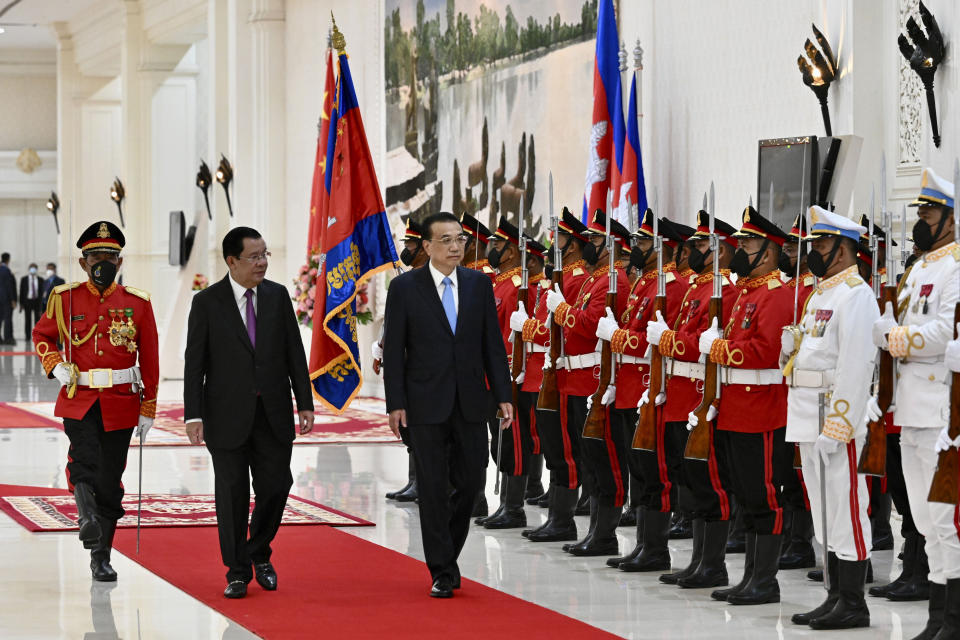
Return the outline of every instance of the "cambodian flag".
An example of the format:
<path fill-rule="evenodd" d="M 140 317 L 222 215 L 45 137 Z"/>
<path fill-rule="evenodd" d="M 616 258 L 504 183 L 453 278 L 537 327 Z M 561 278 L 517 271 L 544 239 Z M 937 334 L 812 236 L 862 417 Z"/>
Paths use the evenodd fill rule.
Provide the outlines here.
<path fill-rule="evenodd" d="M 616 219 L 629 228 L 635 228 L 628 225 L 627 216 L 633 215 L 638 227 L 640 218 L 648 207 L 639 138 L 638 113 L 636 95 L 636 76 L 634 75 L 631 84 L 627 123 L 627 132 L 621 168 L 620 182 L 616 191 L 618 198 Z"/>
<path fill-rule="evenodd" d="M 318 135 L 313 175 L 307 243 L 307 264 L 313 255 L 319 252 L 322 244 L 321 235 L 324 225 L 320 223 L 327 205 L 328 192 L 325 188 L 326 166 L 328 151 L 330 119 L 334 101 L 336 88 L 334 78 L 332 49 L 328 49 L 325 55 L 325 84 L 320 117 L 318 125 Z"/>
<path fill-rule="evenodd" d="M 320 264 L 314 304 L 313 331 L 309 366 L 315 393 L 324 406 L 338 413 L 344 411 L 359 391 L 362 383 L 357 333 L 356 298 L 358 287 L 379 271 L 392 268 L 398 260 L 365 134 L 346 53 L 341 48 L 338 59 L 339 71 L 336 99 L 331 113 L 324 176 L 324 189 L 327 195 L 327 204 L 321 218 L 323 226 Z"/>
<path fill-rule="evenodd" d="M 619 41 L 612 0 L 599 0 L 594 77 L 594 103 L 588 153 L 588 164 L 586 174 L 582 217 L 585 223 L 596 208 L 607 210 L 607 191 L 619 185 L 624 153 L 625 129 L 623 119 L 621 85 L 619 69 L 618 48 Z"/>

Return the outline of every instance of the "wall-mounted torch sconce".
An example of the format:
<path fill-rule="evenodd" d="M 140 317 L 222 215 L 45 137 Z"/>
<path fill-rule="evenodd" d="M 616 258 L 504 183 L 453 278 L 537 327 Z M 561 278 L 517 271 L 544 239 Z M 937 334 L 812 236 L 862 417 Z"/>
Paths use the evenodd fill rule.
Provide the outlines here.
<path fill-rule="evenodd" d="M 212 221 L 212 215 L 209 203 L 208 194 L 208 190 L 213 180 L 211 173 L 205 161 L 201 160 L 201 164 L 198 172 L 196 176 L 196 186 L 202 191 L 208 215 L 208 219 Z"/>
<path fill-rule="evenodd" d="M 216 173 L 216 180 L 223 186 L 228 206 L 230 216 L 233 217 L 232 204 L 231 205 L 229 186 L 233 178 L 233 171 L 230 163 L 222 153 L 221 156 L 221 160 Z"/>
<path fill-rule="evenodd" d="M 832 129 L 827 101 L 829 88 L 836 75 L 837 64 L 836 59 L 828 42 L 822 32 L 813 24 L 812 26 L 815 37 L 822 50 L 822 54 L 808 38 L 804 46 L 806 55 L 810 62 L 802 55 L 798 57 L 797 63 L 803 77 L 804 84 L 811 88 L 819 101 L 827 137 L 832 135 Z"/>
<path fill-rule="evenodd" d="M 60 230 L 58 218 L 58 213 L 60 206 L 60 202 L 55 191 L 51 191 L 51 194 L 46 203 L 46 208 L 52 213 L 58 235 L 60 234 Z"/>
<path fill-rule="evenodd" d="M 122 202 L 125 197 L 125 190 L 123 184 L 116 176 L 111 188 L 110 195 L 111 199 L 116 203 L 118 209 L 121 226 L 125 228 L 122 206 Z"/>
<path fill-rule="evenodd" d="M 941 141 L 937 118 L 935 97 L 933 86 L 935 73 L 945 54 L 945 45 L 936 19 L 920 1 L 919 8 L 920 17 L 926 29 L 926 35 L 912 16 L 907 20 L 906 27 L 909 39 L 902 32 L 898 38 L 899 49 L 912 68 L 919 76 L 925 89 L 931 123 L 934 145 L 939 148 Z"/>

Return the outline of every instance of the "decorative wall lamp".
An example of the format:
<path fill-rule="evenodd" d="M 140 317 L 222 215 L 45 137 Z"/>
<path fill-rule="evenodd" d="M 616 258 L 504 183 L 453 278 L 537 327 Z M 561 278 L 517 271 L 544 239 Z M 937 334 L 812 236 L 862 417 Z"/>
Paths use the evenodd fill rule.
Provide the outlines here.
<path fill-rule="evenodd" d="M 921 79 L 925 89 L 931 123 L 934 145 L 939 148 L 941 141 L 936 111 L 936 105 L 933 84 L 935 73 L 945 54 L 945 45 L 937 21 L 924 4 L 920 1 L 919 12 L 927 33 L 925 35 L 912 15 L 907 21 L 906 28 L 910 38 L 901 33 L 898 38 L 899 49 L 911 67 Z"/>
<path fill-rule="evenodd" d="M 201 160 L 201 164 L 198 172 L 196 176 L 196 186 L 202 191 L 208 215 L 208 219 L 212 221 L 212 215 L 209 203 L 208 194 L 208 190 L 213 180 L 211 173 L 205 161 Z"/>
<path fill-rule="evenodd" d="M 216 180 L 223 186 L 228 206 L 230 216 L 233 217 L 232 206 L 230 198 L 229 186 L 233 178 L 233 171 L 230 163 L 222 153 L 221 158 L 216 175 Z"/>
<path fill-rule="evenodd" d="M 122 202 L 125 197 L 125 190 L 123 184 L 116 176 L 111 188 L 110 195 L 111 199 L 116 203 L 118 209 L 121 225 L 121 227 L 125 227 L 122 206 Z"/>
<path fill-rule="evenodd" d="M 798 57 L 797 63 L 802 75 L 804 84 L 811 88 L 819 101 L 827 137 L 832 135 L 832 130 L 829 111 L 827 102 L 829 87 L 836 75 L 837 64 L 836 59 L 828 42 L 823 34 L 816 26 L 811 25 L 817 42 L 822 50 L 822 54 L 808 38 L 804 46 L 806 55 L 810 62 L 802 55 Z"/>
<path fill-rule="evenodd" d="M 50 211 L 53 216 L 58 236 L 60 234 L 60 230 L 58 218 L 58 213 L 60 206 L 60 202 L 55 191 L 51 191 L 51 194 L 46 203 L 47 210 Z"/>

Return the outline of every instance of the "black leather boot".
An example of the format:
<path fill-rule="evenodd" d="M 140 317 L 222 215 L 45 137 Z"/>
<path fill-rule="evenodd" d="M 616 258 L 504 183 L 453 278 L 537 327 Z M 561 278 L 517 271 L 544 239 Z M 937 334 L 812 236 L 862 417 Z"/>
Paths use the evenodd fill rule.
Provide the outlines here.
<path fill-rule="evenodd" d="M 812 581 L 817 582 L 823 582 L 823 569 L 815 569 L 807 572 L 807 578 Z M 867 560 L 866 584 L 870 584 L 874 582 L 874 578 L 871 561 Z"/>
<path fill-rule="evenodd" d="M 938 633 L 934 636 L 933 640 L 955 640 L 960 637 L 960 579 L 949 579 L 946 584 L 945 597 L 945 606 L 943 612 L 943 620 L 942 625 Z"/>
<path fill-rule="evenodd" d="M 753 532 L 747 532 L 745 540 L 745 544 L 746 548 L 745 553 L 744 574 L 740 582 L 733 586 L 725 589 L 714 590 L 711 594 L 711 598 L 720 601 L 726 601 L 728 597 L 739 592 L 745 588 L 752 578 L 754 573 L 756 554 L 756 545 L 757 535 Z"/>
<path fill-rule="evenodd" d="M 726 546 L 726 553 L 733 554 L 745 553 L 746 549 L 746 531 L 743 519 L 743 511 L 734 498 L 733 503 L 733 516 L 731 519 L 731 525 Z"/>
<path fill-rule="evenodd" d="M 821 616 L 813 617 L 808 624 L 812 629 L 823 630 L 843 629 L 867 627 L 870 625 L 870 615 L 864 597 L 864 588 L 866 577 L 868 561 L 850 561 L 838 560 L 839 590 L 837 602 L 831 611 Z"/>
<path fill-rule="evenodd" d="M 907 539 L 903 563 L 904 568 L 902 576 L 907 573 L 908 561 L 912 557 L 910 574 L 905 582 L 890 589 L 883 595 L 893 601 L 917 601 L 929 599 L 930 583 L 928 579 L 929 566 L 925 549 L 925 538 L 918 534 L 910 534 Z"/>
<path fill-rule="evenodd" d="M 550 503 L 550 494 L 553 489 L 551 485 L 543 495 L 538 498 L 536 502 L 536 506 L 543 508 L 548 508 Z"/>
<path fill-rule="evenodd" d="M 577 540 L 577 530 L 573 515 L 577 500 L 577 490 L 563 487 L 554 486 L 550 487 L 549 493 L 550 497 L 550 513 L 546 526 L 530 533 L 527 537 L 532 542 L 573 541 Z"/>
<path fill-rule="evenodd" d="M 484 519 L 483 527 L 490 529 L 503 529 L 525 527 L 527 523 L 526 515 L 524 509 L 524 497 L 527 481 L 527 476 L 506 476 L 502 490 L 502 497 L 504 509 L 500 515 Z"/>
<path fill-rule="evenodd" d="M 703 519 L 696 519 L 692 521 L 692 554 L 691 559 L 687 567 L 678 572 L 664 574 L 659 577 L 659 581 L 665 584 L 677 585 L 679 579 L 690 575 L 695 572 L 700 563 L 702 557 L 705 522 Z"/>
<path fill-rule="evenodd" d="M 598 505 L 597 500 L 592 497 L 588 499 L 589 513 L 590 518 L 589 521 L 588 531 L 584 539 L 577 542 L 565 544 L 561 547 L 563 551 L 568 552 L 575 546 L 581 545 L 584 546 L 588 545 L 596 530 L 598 513 L 597 509 Z M 579 506 L 583 499 L 582 488 L 581 486 L 581 496 L 580 501 L 575 508 L 575 515 L 580 508 Z"/>
<path fill-rule="evenodd" d="M 946 586 L 931 582 L 929 590 L 928 619 L 926 626 L 919 635 L 915 636 L 912 640 L 931 640 L 937 636 L 943 626 L 945 613 L 946 599 Z"/>
<path fill-rule="evenodd" d="M 623 509 L 618 525 L 623 527 L 637 526 L 637 507 L 633 505 L 626 505 Z"/>
<path fill-rule="evenodd" d="M 73 491 L 78 513 L 79 537 L 85 549 L 95 549 L 101 536 L 101 527 L 99 522 L 95 496 L 93 489 L 88 483 L 77 483 Z"/>
<path fill-rule="evenodd" d="M 787 512 L 791 518 L 792 522 L 787 543 L 780 556 L 779 563 L 779 570 L 789 570 L 807 568 L 812 568 L 816 566 L 816 555 L 811 542 L 813 535 L 813 523 L 811 513 L 807 511 L 793 511 Z"/>
<path fill-rule="evenodd" d="M 506 473 L 501 475 L 500 499 L 500 503 L 497 509 L 492 513 L 487 516 L 475 517 L 474 524 L 483 525 L 486 520 L 499 517 L 502 514 L 506 507 L 505 496 L 506 493 L 507 477 Z"/>
<path fill-rule="evenodd" d="M 413 457 L 413 453 L 410 453 L 410 465 L 408 474 L 411 480 L 408 485 L 394 495 L 392 499 L 401 502 L 413 502 L 417 501 L 418 497 L 417 483 Z"/>
<path fill-rule="evenodd" d="M 408 483 L 400 489 L 386 493 L 385 496 L 387 499 L 394 500 L 402 493 L 407 492 L 416 481 L 415 464 L 414 458 L 412 452 L 408 452 Z"/>
<path fill-rule="evenodd" d="M 591 515 L 590 494 L 585 484 L 580 488 L 580 497 L 575 509 L 575 515 Z"/>
<path fill-rule="evenodd" d="M 727 602 L 733 605 L 753 605 L 780 602 L 780 593 L 777 576 L 782 535 L 759 535 L 748 533 L 747 553 L 750 553 L 750 547 L 753 546 L 755 555 L 752 575 L 750 580 L 743 588 L 727 597 Z M 752 546 L 750 543 L 749 536 L 755 538 Z"/>
<path fill-rule="evenodd" d="M 525 491 L 524 498 L 527 504 L 535 505 L 545 491 L 542 482 L 542 474 L 544 462 L 544 458 L 542 454 L 535 454 L 530 456 L 530 463 L 526 475 L 528 479 Z"/>
<path fill-rule="evenodd" d="M 91 551 L 91 564 L 90 562 L 93 580 L 100 582 L 113 582 L 117 580 L 117 574 L 110 564 L 110 558 L 113 540 L 116 528 L 116 521 L 100 518 L 100 525 L 101 533 L 98 544 Z"/>
<path fill-rule="evenodd" d="M 678 580 L 678 585 L 682 588 L 705 588 L 726 586 L 729 581 L 725 561 L 726 546 L 730 527 L 729 520 L 705 522 L 703 552 L 701 561 L 695 572 Z"/>
<path fill-rule="evenodd" d="M 894 536 L 890 525 L 891 503 L 891 496 L 889 493 L 880 494 L 872 503 L 870 520 L 872 535 L 872 551 L 888 550 L 892 550 L 894 545 Z"/>
<path fill-rule="evenodd" d="M 687 512 L 675 512 L 671 521 L 671 527 L 669 531 L 669 539 L 673 540 L 684 539 L 688 539 L 692 538 L 692 520 Z"/>
<path fill-rule="evenodd" d="M 823 603 L 814 609 L 808 612 L 795 614 L 791 617 L 791 621 L 795 624 L 802 625 L 808 625 L 811 619 L 819 617 L 833 610 L 839 597 L 839 561 L 837 557 L 833 552 L 829 552 L 827 560 L 828 571 L 830 577 L 828 594 Z"/>
<path fill-rule="evenodd" d="M 610 558 L 606 561 L 607 566 L 614 568 L 618 568 L 621 563 L 629 561 L 637 557 L 641 551 L 643 546 L 643 511 L 642 507 L 635 507 L 635 514 L 633 519 L 636 524 L 636 543 L 633 549 L 627 555 Z M 621 517 L 620 526 L 623 526 L 623 517 Z"/>
<path fill-rule="evenodd" d="M 619 548 L 616 531 L 622 511 L 622 507 L 614 506 L 597 506 L 597 521 L 594 534 L 586 545 L 576 545 L 570 548 L 569 553 L 575 556 L 587 557 L 613 555 L 619 553 Z"/>
<path fill-rule="evenodd" d="M 657 510 L 644 510 L 643 517 L 643 537 L 641 551 L 636 557 L 620 564 L 619 568 L 626 572 L 643 572 L 668 570 L 671 565 L 671 560 L 668 545 L 671 514 Z"/>

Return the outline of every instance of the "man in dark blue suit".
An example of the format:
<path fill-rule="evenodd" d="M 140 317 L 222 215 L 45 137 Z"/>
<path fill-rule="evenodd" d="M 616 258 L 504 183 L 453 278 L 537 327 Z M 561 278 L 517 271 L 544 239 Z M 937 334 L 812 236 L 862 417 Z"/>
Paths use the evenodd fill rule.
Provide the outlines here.
<path fill-rule="evenodd" d="M 418 483 L 421 527 L 426 563 L 433 579 L 431 597 L 451 597 L 461 581 L 457 559 L 467 537 L 474 500 L 483 485 L 487 440 L 485 421 L 490 418 L 490 393 L 499 405 L 503 429 L 509 428 L 513 418 L 510 375 L 490 279 L 483 273 L 460 267 L 466 239 L 458 219 L 449 213 L 441 212 L 426 219 L 422 225 L 424 249 L 431 258 L 426 267 L 406 272 L 393 280 L 388 290 L 383 356 L 386 403 L 391 430 L 398 435 L 401 428 L 407 429 L 415 458 Z"/>
<path fill-rule="evenodd" d="M 13 334 L 12 319 L 14 309 L 17 303 L 17 297 L 16 280 L 9 267 L 10 255 L 7 251 L 0 255 L 0 344 L 16 344 Z"/>
<path fill-rule="evenodd" d="M 42 286 L 42 291 L 41 312 L 43 312 L 46 308 L 49 296 L 52 291 L 55 287 L 65 283 L 64 279 L 58 276 L 55 263 L 48 263 L 46 266 L 46 276 Z"/>

